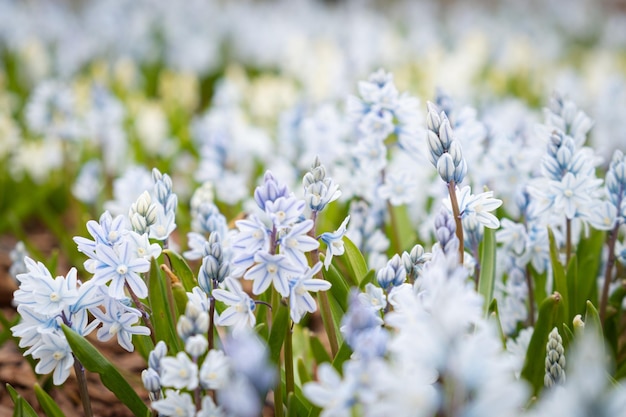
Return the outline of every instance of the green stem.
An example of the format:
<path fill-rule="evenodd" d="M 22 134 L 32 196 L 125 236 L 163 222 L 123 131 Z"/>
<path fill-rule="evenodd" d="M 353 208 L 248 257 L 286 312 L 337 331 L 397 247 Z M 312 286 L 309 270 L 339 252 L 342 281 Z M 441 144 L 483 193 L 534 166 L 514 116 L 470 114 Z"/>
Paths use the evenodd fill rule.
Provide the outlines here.
<path fill-rule="evenodd" d="M 529 305 L 528 318 L 528 323 L 530 327 L 534 326 L 535 320 L 534 292 L 531 273 L 530 272 L 529 265 L 526 268 L 525 274 L 528 291 L 528 301 Z"/>
<path fill-rule="evenodd" d="M 393 241 L 392 241 L 394 253 L 400 254 L 402 249 L 401 246 L 401 241 L 397 218 L 393 205 L 388 201 L 387 204 L 388 211 L 390 215 L 390 219 L 392 231 Z"/>
<path fill-rule="evenodd" d="M 286 398 L 290 393 L 294 392 L 294 361 L 293 354 L 292 333 L 293 335 L 292 327 L 293 323 L 292 323 L 286 327 L 286 333 L 284 345 L 285 376 L 286 382 Z"/>
<path fill-rule="evenodd" d="M 127 282 L 125 286 L 132 300 L 135 305 L 140 311 L 145 325 L 149 328 L 150 332 L 150 336 L 153 343 L 155 345 L 157 344 L 155 332 L 153 325 L 150 319 L 150 317 L 145 308 L 145 306 L 132 290 Z"/>
<path fill-rule="evenodd" d="M 609 291 L 610 284 L 612 280 L 612 273 L 615 262 L 615 246 L 618 235 L 620 224 L 618 221 L 614 228 L 609 232 L 608 241 L 608 257 L 605 272 L 600 304 L 600 310 L 599 312 L 601 323 L 604 323 L 608 301 Z"/>
<path fill-rule="evenodd" d="M 279 378 L 273 393 L 274 399 L 274 415 L 279 417 L 283 417 L 283 400 L 281 374 L 282 376 L 282 361 L 279 354 L 278 364 L 277 362 L 278 370 L 278 374 Z M 272 288 L 271 291 L 272 319 L 273 323 L 278 312 L 281 307 L 281 296 L 276 290 Z"/>
<path fill-rule="evenodd" d="M 87 383 L 84 368 L 76 356 L 73 353 L 74 359 L 74 367 L 78 385 L 80 397 L 82 402 L 84 415 L 87 417 L 92 417 L 93 413 L 91 407 L 90 400 L 87 387 Z"/>
<path fill-rule="evenodd" d="M 454 219 L 456 224 L 456 235 L 459 241 L 459 261 L 461 265 L 464 263 L 464 247 L 463 230 L 461 220 L 460 212 L 457 199 L 454 180 L 448 183 L 448 189 L 450 197 Z"/>
<path fill-rule="evenodd" d="M 331 310 L 327 292 L 321 290 L 318 294 L 318 300 L 320 307 L 320 311 L 324 328 L 328 338 L 333 358 L 335 357 L 339 349 L 337 337 L 333 323 Z M 316 228 L 317 212 L 313 210 L 311 218 L 315 224 L 308 233 L 309 236 L 316 238 Z M 310 252 L 311 261 L 311 265 L 316 265 L 319 261 L 319 248 L 317 248 Z M 321 269 L 315 276 L 316 279 L 324 279 Z"/>
<path fill-rule="evenodd" d="M 571 219 L 567 218 L 566 221 L 566 261 L 565 265 L 566 269 L 568 267 L 571 256 L 572 249 L 571 236 Z"/>

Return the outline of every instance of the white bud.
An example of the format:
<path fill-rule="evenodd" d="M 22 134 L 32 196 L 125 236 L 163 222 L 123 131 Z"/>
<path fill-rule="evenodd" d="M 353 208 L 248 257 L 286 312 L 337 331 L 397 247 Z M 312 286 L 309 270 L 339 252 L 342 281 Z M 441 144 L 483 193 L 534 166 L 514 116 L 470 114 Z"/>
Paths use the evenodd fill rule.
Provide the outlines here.
<path fill-rule="evenodd" d="M 449 183 L 454 180 L 454 176 L 455 168 L 454 162 L 452 158 L 449 153 L 444 153 L 437 162 L 437 171 L 444 182 Z"/>

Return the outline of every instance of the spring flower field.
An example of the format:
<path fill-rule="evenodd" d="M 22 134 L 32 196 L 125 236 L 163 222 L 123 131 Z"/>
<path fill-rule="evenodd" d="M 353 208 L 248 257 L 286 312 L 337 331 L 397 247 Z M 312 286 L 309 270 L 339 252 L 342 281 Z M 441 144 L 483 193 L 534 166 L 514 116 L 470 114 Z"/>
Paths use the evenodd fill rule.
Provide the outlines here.
<path fill-rule="evenodd" d="M 626 416 L 626 2 L 615 0 L 445 1 L 273 0 L 98 0 L 88 1 L 0 0 L 0 416 L 160 416 L 485 417 Z"/>

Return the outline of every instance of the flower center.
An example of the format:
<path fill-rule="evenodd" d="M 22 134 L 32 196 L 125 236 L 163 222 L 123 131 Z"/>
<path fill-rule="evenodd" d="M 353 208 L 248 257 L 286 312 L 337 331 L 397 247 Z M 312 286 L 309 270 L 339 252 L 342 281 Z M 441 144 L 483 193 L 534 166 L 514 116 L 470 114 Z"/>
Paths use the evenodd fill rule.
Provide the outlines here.
<path fill-rule="evenodd" d="M 52 302 L 56 302 L 60 301 L 61 297 L 60 296 L 57 292 L 52 292 L 49 297 Z"/>
<path fill-rule="evenodd" d="M 108 333 L 111 335 L 115 335 L 119 332 L 120 328 L 121 327 L 119 323 L 114 323 L 114 324 L 110 326 Z"/>
<path fill-rule="evenodd" d="M 298 239 L 292 238 L 287 241 L 287 246 L 294 248 L 296 248 L 298 245 L 298 241 L 296 240 Z"/>
<path fill-rule="evenodd" d="M 188 371 L 185 369 L 180 369 L 178 373 L 181 378 L 187 378 L 188 374 Z"/>
<path fill-rule="evenodd" d="M 54 360 L 59 361 L 65 357 L 65 352 L 61 351 L 55 351 L 52 356 L 53 356 Z"/>
<path fill-rule="evenodd" d="M 110 242 L 113 243 L 118 240 L 119 236 L 119 232 L 114 230 L 109 232 L 107 237 Z"/>
<path fill-rule="evenodd" d="M 271 274 L 275 274 L 278 270 L 278 269 L 277 265 L 273 264 L 268 264 L 267 267 L 267 271 Z"/>
<path fill-rule="evenodd" d="M 141 247 L 140 246 L 137 250 L 137 255 L 138 253 L 139 257 L 143 257 L 144 256 L 146 252 L 145 248 Z"/>
<path fill-rule="evenodd" d="M 117 266 L 116 270 L 119 275 L 123 275 L 127 274 L 128 270 L 128 268 L 125 264 L 121 264 Z"/>
<path fill-rule="evenodd" d="M 569 198 L 570 197 L 572 197 L 574 193 L 573 192 L 571 189 L 567 189 L 564 191 L 564 195 Z"/>
<path fill-rule="evenodd" d="M 285 212 L 281 210 L 282 211 L 278 211 L 276 214 L 277 219 L 281 222 L 286 218 L 286 214 Z"/>

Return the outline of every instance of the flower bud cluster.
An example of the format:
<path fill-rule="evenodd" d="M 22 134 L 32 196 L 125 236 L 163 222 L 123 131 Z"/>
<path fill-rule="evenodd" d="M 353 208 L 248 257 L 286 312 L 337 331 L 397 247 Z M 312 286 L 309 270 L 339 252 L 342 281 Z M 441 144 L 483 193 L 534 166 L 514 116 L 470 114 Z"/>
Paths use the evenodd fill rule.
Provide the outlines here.
<path fill-rule="evenodd" d="M 587 134 L 593 125 L 593 121 L 581 110 L 579 110 L 575 103 L 571 100 L 565 98 L 558 94 L 554 94 L 550 101 L 549 108 L 545 109 L 545 114 L 546 124 L 550 127 L 557 130 L 570 137 L 574 140 L 576 146 L 580 147 L 584 144 Z"/>
<path fill-rule="evenodd" d="M 349 305 L 348 310 L 342 320 L 340 329 L 346 341 L 353 350 L 356 355 L 362 358 L 370 358 L 381 357 L 385 355 L 387 347 L 388 335 L 387 331 L 382 327 L 383 321 L 378 314 L 378 310 L 368 303 L 364 303 L 360 300 L 358 291 L 353 290 L 349 298 Z"/>
<path fill-rule="evenodd" d="M 149 233 L 149 229 L 157 220 L 157 204 L 153 203 L 150 195 L 148 191 L 144 191 L 139 197 L 136 202 L 132 204 L 129 213 L 129 218 L 134 231 L 140 234 Z"/>
<path fill-rule="evenodd" d="M 325 166 L 320 163 L 319 158 L 316 157 L 315 161 L 311 170 L 305 174 L 303 178 L 304 194 L 304 198 L 309 208 L 314 211 L 322 211 L 329 203 L 338 199 L 341 195 L 338 185 L 334 182 L 332 178 L 326 176 L 326 171 Z"/>
<path fill-rule="evenodd" d="M 204 250 L 206 254 L 203 259 L 198 278 L 199 286 L 208 294 L 230 274 L 230 267 L 227 259 L 225 258 L 219 233 L 212 233 L 209 238 L 208 242 L 204 245 Z"/>
<path fill-rule="evenodd" d="M 547 352 L 545 362 L 546 371 L 544 378 L 544 385 L 547 387 L 551 387 L 555 385 L 562 385 L 566 379 L 565 371 L 566 361 L 564 353 L 564 348 L 562 343 L 562 339 L 558 332 L 556 326 L 550 333 L 546 348 Z"/>
<path fill-rule="evenodd" d="M 626 201 L 624 198 L 626 191 L 626 158 L 621 150 L 616 150 L 614 154 L 605 178 L 605 183 L 609 200 L 617 210 L 618 215 L 623 223 L 626 219 Z"/>
<path fill-rule="evenodd" d="M 577 147 L 573 138 L 565 134 L 561 131 L 555 130 L 551 134 L 547 148 L 547 153 L 542 160 L 542 173 L 546 178 L 557 181 L 561 181 L 565 175 L 569 172 L 575 175 L 588 175 L 592 173 L 593 169 L 593 160 L 587 148 L 581 148 Z"/>
<path fill-rule="evenodd" d="M 378 283 L 382 289 L 388 292 L 394 287 L 402 285 L 405 281 L 407 276 L 407 272 L 405 268 L 401 257 L 396 253 L 387 263 L 385 267 L 381 268 L 377 273 L 376 277 Z"/>
<path fill-rule="evenodd" d="M 411 281 L 414 282 L 421 274 L 423 270 L 425 263 L 431 259 L 432 255 L 431 253 L 426 253 L 421 245 L 417 244 L 412 248 L 410 253 L 405 251 L 402 255 L 402 260 L 406 273 Z"/>
<path fill-rule="evenodd" d="M 456 252 L 459 246 L 459 241 L 456 235 L 456 224 L 453 217 L 449 213 L 448 211 L 442 209 L 439 214 L 435 219 L 435 235 L 440 246 L 444 253 L 448 254 Z"/>
<path fill-rule="evenodd" d="M 427 125 L 428 129 L 427 136 L 427 140 L 430 152 L 429 159 L 436 168 L 441 178 L 447 183 L 454 182 L 458 184 L 462 182 L 467 172 L 467 165 L 463 156 L 460 142 L 455 137 L 450 122 L 445 112 L 440 112 L 434 103 L 428 102 Z"/>

